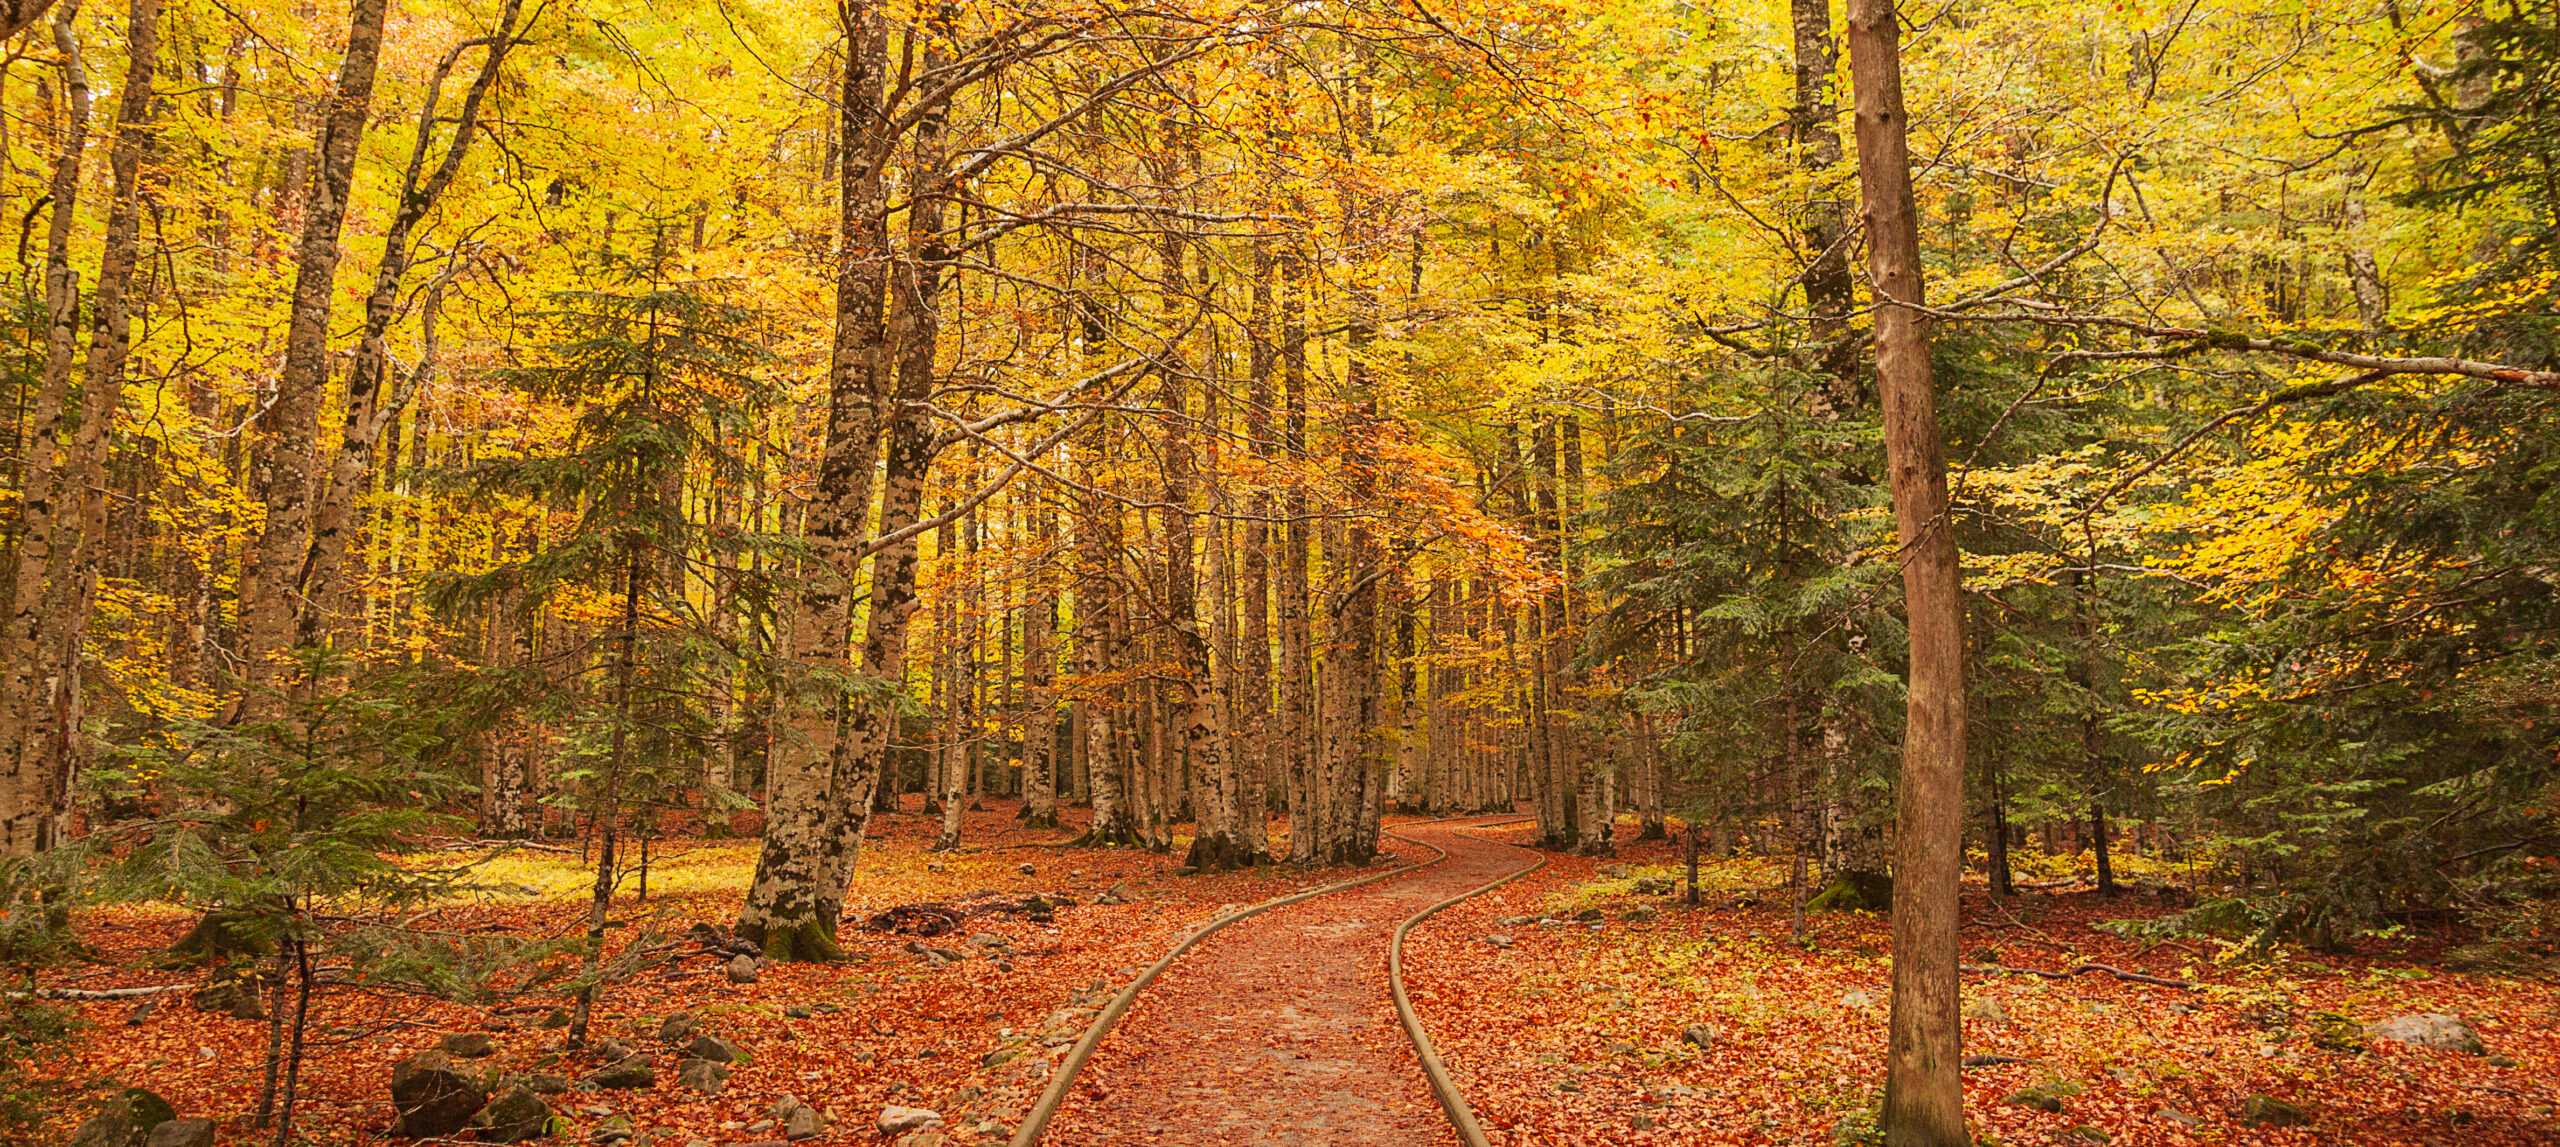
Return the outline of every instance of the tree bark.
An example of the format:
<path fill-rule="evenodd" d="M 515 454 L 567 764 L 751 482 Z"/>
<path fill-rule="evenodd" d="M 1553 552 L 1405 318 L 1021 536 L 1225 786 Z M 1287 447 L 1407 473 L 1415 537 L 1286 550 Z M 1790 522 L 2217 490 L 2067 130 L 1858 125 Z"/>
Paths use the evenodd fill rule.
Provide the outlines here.
<path fill-rule="evenodd" d="M 253 466 L 252 491 L 265 504 L 266 516 L 243 569 L 240 597 L 242 656 L 248 687 L 241 712 L 254 717 L 273 713 L 272 696 L 289 683 L 285 654 L 294 643 L 303 602 L 298 593 L 310 544 L 319 415 L 327 376 L 329 326 L 342 229 L 352 188 L 355 161 L 367 121 L 383 39 L 387 0 L 354 0 L 350 13 L 349 36 L 313 152 L 316 161 L 303 220 L 284 356 L 274 393 L 255 421 L 262 445 Z"/>
<path fill-rule="evenodd" d="M 57 126 L 45 263 L 47 326 L 45 364 L 36 396 L 28 412 L 17 551 L 8 630 L 0 638 L 0 654 L 6 654 L 5 689 L 0 689 L 0 749 L 9 775 L 0 779 L 0 855 L 28 855 L 40 848 L 47 822 L 46 769 L 32 743 L 34 729 L 45 720 L 53 687 L 42 667 L 47 582 L 57 548 L 77 548 L 78 498 L 70 496 L 63 428 L 76 349 L 79 312 L 78 276 L 71 264 L 70 246 L 91 108 L 89 82 L 72 28 L 78 0 L 68 0 L 56 11 L 52 37 L 61 59 L 65 115 Z"/>
<path fill-rule="evenodd" d="M 313 511 L 309 548 L 297 573 L 295 598 L 299 604 L 295 641 L 303 646 L 319 644 L 330 616 L 345 613 L 345 594 L 337 576 L 352 538 L 362 492 L 371 481 L 376 443 L 432 368 L 432 355 L 425 353 L 407 381 L 395 380 L 385 339 L 396 312 L 403 279 L 412 266 L 411 236 L 457 175 L 477 129 L 480 110 L 512 45 L 522 0 L 506 0 L 493 34 L 455 46 L 430 77 L 414 140 L 365 309 L 365 318 L 347 383 L 339 446 L 328 472 L 326 489 Z M 475 44 L 486 48 L 483 64 L 454 116 L 454 138 L 431 172 L 427 166 L 440 119 L 438 105 L 441 86 L 462 52 Z"/>
<path fill-rule="evenodd" d="M 792 628 L 789 678 L 777 688 L 820 694 L 795 700 L 788 738 L 768 768 L 766 825 L 757 868 L 737 923 L 738 933 L 759 943 L 771 960 L 832 959 L 841 952 L 831 940 L 841 903 L 841 821 L 851 795 L 837 785 L 841 743 L 882 707 L 868 700 L 848 704 L 838 686 L 810 687 L 812 675 L 846 676 L 858 536 L 867 515 L 881 436 L 880 408 L 888 372 L 889 339 L 883 310 L 890 268 L 880 163 L 862 161 L 850 148 L 840 176 L 834 337 L 831 349 L 827 431 L 815 490 L 803 516 L 809 552 Z M 839 9 L 848 48 L 838 102 L 846 138 L 869 138 L 881 117 L 887 42 L 885 20 L 869 0 L 851 0 Z M 874 625 L 882 607 L 875 585 Z"/>
<path fill-rule="evenodd" d="M 21 739 L 10 746 L 18 799 L 5 814 L 11 846 L 31 815 L 39 817 L 32 846 L 39 849 L 63 842 L 70 830 L 70 802 L 80 751 L 78 721 L 83 653 L 107 547 L 109 434 L 122 403 L 133 310 L 130 289 L 137 262 L 145 161 L 155 153 L 153 84 L 159 47 L 160 0 L 133 0 L 128 21 L 128 67 L 121 89 L 116 133 L 109 155 L 115 190 L 110 203 L 77 423 L 67 447 L 55 457 L 53 499 L 72 519 L 49 544 L 52 572 L 38 599 L 32 689 L 13 699 L 27 718 L 14 729 Z M 66 73 L 78 66 L 66 56 Z"/>
<path fill-rule="evenodd" d="M 1848 0 L 1847 23 L 1854 87 L 1860 182 L 1871 279 L 1878 295 L 1874 321 L 1878 387 L 1883 404 L 1889 478 L 1901 551 L 1909 643 L 1908 709 L 1900 779 L 1894 890 L 1893 992 L 1881 1126 L 1895 1147 L 1958 1147 L 1967 1144 L 1960 1077 L 1958 926 L 1966 720 L 1962 597 L 1931 364 L 1922 266 L 1900 75 L 1898 18 L 1894 0 Z"/>

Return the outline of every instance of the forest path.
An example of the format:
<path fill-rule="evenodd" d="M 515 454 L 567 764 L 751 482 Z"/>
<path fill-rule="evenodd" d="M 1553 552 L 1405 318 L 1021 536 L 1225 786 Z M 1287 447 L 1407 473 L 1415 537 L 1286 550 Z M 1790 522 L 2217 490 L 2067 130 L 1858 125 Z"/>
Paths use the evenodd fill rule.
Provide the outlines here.
<path fill-rule="evenodd" d="M 1519 819 L 1507 814 L 1394 828 L 1395 833 L 1446 851 L 1448 859 L 1391 878 L 1264 913 L 1216 932 L 1141 993 L 1082 1071 L 1042 1142 L 1050 1144 L 1446 1144 L 1458 1142 L 1395 1015 L 1387 980 L 1388 945 L 1400 922 L 1419 911 L 1538 862 L 1531 851 L 1469 837 L 1458 830 Z"/>

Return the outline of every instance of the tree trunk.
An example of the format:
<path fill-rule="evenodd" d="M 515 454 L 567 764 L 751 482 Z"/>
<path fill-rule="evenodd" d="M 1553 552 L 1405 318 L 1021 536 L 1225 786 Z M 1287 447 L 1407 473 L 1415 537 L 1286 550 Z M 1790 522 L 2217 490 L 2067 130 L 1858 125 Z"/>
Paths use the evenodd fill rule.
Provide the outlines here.
<path fill-rule="evenodd" d="M 1847 26 L 1854 81 L 1860 181 L 1871 278 L 1878 296 L 1874 340 L 1892 496 L 1901 548 L 1910 651 L 1906 731 L 1900 780 L 1893 907 L 1893 999 L 1881 1126 L 1896 1147 L 1959 1147 L 1967 1143 L 1959 1071 L 1960 1048 L 1958 942 L 1966 698 L 1961 586 L 1930 361 L 1930 330 L 1918 307 L 1925 297 L 1899 68 L 1899 26 L 1894 0 L 1849 0 Z"/>
<path fill-rule="evenodd" d="M 808 550 L 787 659 L 792 671 L 776 689 L 819 694 L 794 700 L 788 740 L 768 766 L 766 826 L 757 867 L 736 927 L 775 960 L 832 959 L 841 952 L 832 941 L 841 896 L 839 813 L 850 795 L 836 785 L 840 744 L 881 707 L 869 701 L 849 705 L 838 690 L 810 678 L 844 673 L 850 636 L 850 601 L 857 564 L 856 541 L 869 508 L 889 345 L 883 306 L 889 278 L 881 165 L 848 160 L 841 168 L 834 338 L 831 350 L 827 431 L 815 489 L 803 517 Z M 848 47 L 838 109 L 849 139 L 876 130 L 886 61 L 886 26 L 876 6 L 856 0 L 839 8 Z M 872 615 L 876 626 L 883 606 L 875 583 Z"/>
<path fill-rule="evenodd" d="M 1055 655 L 1051 646 L 1058 620 L 1055 587 L 1049 575 L 1048 552 L 1055 536 L 1048 510 L 1035 505 L 1030 509 L 1032 562 L 1026 582 L 1026 598 L 1023 611 L 1023 675 L 1026 700 L 1023 740 L 1024 818 L 1027 827 L 1057 829 L 1058 764 L 1056 727 L 1057 701 L 1053 682 Z"/>
<path fill-rule="evenodd" d="M 345 594 L 336 577 L 351 541 L 361 495 L 371 480 L 376 442 L 433 367 L 433 313 L 427 315 L 426 350 L 406 381 L 395 379 L 385 339 L 396 312 L 403 280 L 412 263 L 411 236 L 456 176 L 476 130 L 479 111 L 511 47 L 522 0 L 506 0 L 493 35 L 486 37 L 484 61 L 454 118 L 454 138 L 431 173 L 426 169 L 439 119 L 437 106 L 441 85 L 466 45 L 455 47 L 430 78 L 411 153 L 385 238 L 347 386 L 338 452 L 330 465 L 325 491 L 312 514 L 310 546 L 297 573 L 295 596 L 300 605 L 295 641 L 302 645 L 318 644 L 331 614 L 343 614 Z"/>
<path fill-rule="evenodd" d="M 1315 746 L 1319 735 L 1314 689 L 1313 643 L 1309 605 L 1313 538 L 1317 528 L 1309 516 L 1310 503 L 1302 484 L 1293 483 L 1284 497 L 1286 525 L 1277 606 L 1279 620 L 1281 736 L 1275 754 L 1286 776 L 1291 862 L 1301 864 L 1318 863 L 1320 852 Z M 1307 454 L 1305 261 L 1294 247 L 1282 256 L 1281 363 L 1286 407 L 1283 446 L 1291 458 L 1303 464 Z"/>
<path fill-rule="evenodd" d="M 267 514 L 243 568 L 240 598 L 243 661 L 248 686 L 242 712 L 255 716 L 273 713 L 273 694 L 290 683 L 285 654 L 294 642 L 303 602 L 297 593 L 310 547 L 318 424 L 327 379 L 329 327 L 342 228 L 350 197 L 356 157 L 367 120 L 383 38 L 386 0 L 352 0 L 348 41 L 313 151 L 316 161 L 304 215 L 284 355 L 273 396 L 256 421 L 262 447 L 253 466 L 252 493 L 263 501 Z"/>
<path fill-rule="evenodd" d="M 5 655 L 5 689 L 0 689 L 0 749 L 9 775 L 0 779 L 0 856 L 30 855 L 42 846 L 48 821 L 47 774 L 35 731 L 50 711 L 53 683 L 43 669 L 47 581 L 57 548 L 76 551 L 79 502 L 69 486 L 62 431 L 76 349 L 79 312 L 78 276 L 71 265 L 70 246 L 91 107 L 89 84 L 72 26 L 78 2 L 67 0 L 56 12 L 52 36 L 61 59 L 66 117 L 57 127 L 45 269 L 47 324 L 45 363 L 37 394 L 27 414 L 18 539 L 8 630 L 0 639 L 0 655 Z"/>

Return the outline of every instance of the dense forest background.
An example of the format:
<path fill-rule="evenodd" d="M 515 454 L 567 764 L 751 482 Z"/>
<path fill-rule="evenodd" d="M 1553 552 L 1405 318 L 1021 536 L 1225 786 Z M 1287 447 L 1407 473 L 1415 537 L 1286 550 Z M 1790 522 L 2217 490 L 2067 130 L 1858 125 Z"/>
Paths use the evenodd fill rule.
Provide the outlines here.
<path fill-rule="evenodd" d="M 6 628 L 0 653 L 0 841 L 27 960 L 78 897 L 172 900 L 203 912 L 210 949 L 315 952 L 445 983 L 569 984 L 579 1039 L 610 961 L 613 893 L 663 839 L 748 835 L 762 850 L 734 924 L 774 960 L 830 957 L 874 811 L 922 806 L 959 849 L 973 800 L 1014 797 L 1034 827 L 1089 806 L 1080 842 L 1173 851 L 1194 871 L 1371 860 L 1383 812 L 1531 811 L 1541 846 L 1605 855 L 1631 832 L 1786 858 L 1793 905 L 1887 907 L 1913 648 L 1874 350 L 1878 310 L 1840 38 L 1827 4 L 1473 0 L 1379 4 L 870 3 L 59 0 L 10 18 L 0 82 Z M 2445 928 L 2478 966 L 2547 971 L 2560 947 L 2560 532 L 2560 14 L 2546 0 L 2414 6 L 2391 0 L 2117 7 L 1951 0 L 1898 13 L 1925 320 L 1962 583 L 1964 855 L 1998 894 L 2085 868 L 2100 891 L 2176 885 L 2197 903 L 2138 927 L 2251 954 Z M 502 953 L 390 926 L 464 877 L 396 857 L 453 836 L 575 844 L 596 882 L 584 930 Z"/>

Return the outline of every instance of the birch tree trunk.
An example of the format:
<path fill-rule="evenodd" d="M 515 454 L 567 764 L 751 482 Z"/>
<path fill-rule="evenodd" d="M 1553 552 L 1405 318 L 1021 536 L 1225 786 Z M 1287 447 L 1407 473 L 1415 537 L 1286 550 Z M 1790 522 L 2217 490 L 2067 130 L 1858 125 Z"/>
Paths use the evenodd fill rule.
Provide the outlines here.
<path fill-rule="evenodd" d="M 1874 320 L 1878 386 L 1883 402 L 1890 483 L 1901 548 L 1910 651 L 1907 720 L 1900 779 L 1893 906 L 1893 992 L 1881 1127 L 1896 1147 L 1956 1147 L 1968 1143 L 1959 1070 L 1958 892 L 1961 867 L 1966 695 L 1961 587 L 1932 375 L 1929 326 L 1917 307 L 1926 301 L 1899 68 L 1899 23 L 1894 0 L 1848 0 L 1847 25 L 1855 95 L 1855 122 L 1870 277 L 1878 297 Z"/>

